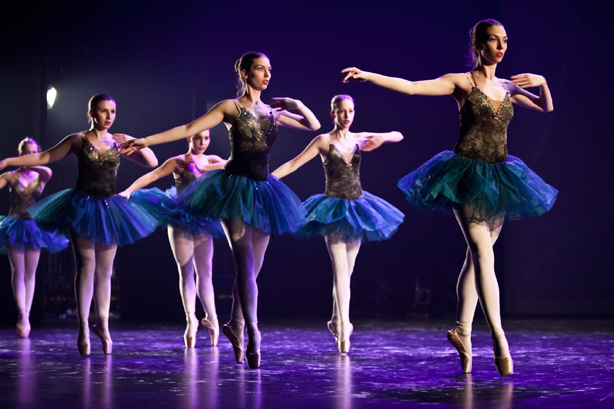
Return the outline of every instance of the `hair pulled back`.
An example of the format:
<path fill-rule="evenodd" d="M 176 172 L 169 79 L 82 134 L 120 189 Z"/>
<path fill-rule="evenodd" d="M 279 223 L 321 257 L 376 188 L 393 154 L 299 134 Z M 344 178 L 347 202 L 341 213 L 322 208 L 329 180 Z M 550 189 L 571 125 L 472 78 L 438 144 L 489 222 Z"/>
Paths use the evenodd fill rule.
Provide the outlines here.
<path fill-rule="evenodd" d="M 237 96 L 240 97 L 246 93 L 247 87 L 247 81 L 241 73 L 244 69 L 247 73 L 251 68 L 254 60 L 263 57 L 268 58 L 264 53 L 256 51 L 251 51 L 242 55 L 241 58 L 236 61 L 234 67 L 235 71 L 237 74 Z"/>

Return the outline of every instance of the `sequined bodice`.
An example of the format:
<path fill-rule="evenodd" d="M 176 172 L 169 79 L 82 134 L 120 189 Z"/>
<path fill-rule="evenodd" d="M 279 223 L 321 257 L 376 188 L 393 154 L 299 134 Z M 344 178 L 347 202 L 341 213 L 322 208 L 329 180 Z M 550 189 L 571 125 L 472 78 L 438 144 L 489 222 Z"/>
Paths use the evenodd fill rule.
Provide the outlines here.
<path fill-rule="evenodd" d="M 116 181 L 117 171 L 120 164 L 120 155 L 116 145 L 109 147 L 105 152 L 101 153 L 89 142 L 85 136 L 82 136 L 83 143 L 77 154 L 78 170 L 78 178 L 76 186 L 76 190 L 80 191 L 89 196 L 105 198 L 115 196 Z"/>
<path fill-rule="evenodd" d="M 198 177 L 186 166 L 183 170 L 179 175 L 179 177 L 175 178 L 174 181 L 177 192 L 179 192 L 185 188 L 190 183 L 196 179 Z"/>
<path fill-rule="evenodd" d="M 329 149 L 328 155 L 326 159 L 323 163 L 326 181 L 326 187 L 325 194 L 339 199 L 352 200 L 362 197 L 363 193 L 360 181 L 360 174 L 361 152 L 357 144 L 350 161 L 346 161 L 336 146 L 331 143 Z"/>
<path fill-rule="evenodd" d="M 17 179 L 10 191 L 11 208 L 8 215 L 17 218 L 25 220 L 30 220 L 30 216 L 27 210 L 28 208 L 37 202 L 42 198 L 43 185 L 38 178 L 37 180 L 26 187 L 22 186 Z"/>
<path fill-rule="evenodd" d="M 473 86 L 472 90 L 460 112 L 460 138 L 454 149 L 454 153 L 467 157 L 492 163 L 503 162 L 508 159 L 507 142 L 507 128 L 513 116 L 513 108 L 508 92 L 497 110 L 485 94 L 478 88 Z"/>
<path fill-rule="evenodd" d="M 267 179 L 269 175 L 269 157 L 271 146 L 275 142 L 277 135 L 277 128 L 276 121 L 272 112 L 266 117 L 268 122 L 267 126 L 262 126 L 261 122 L 252 114 L 243 107 L 241 107 L 241 111 L 229 131 L 231 147 L 231 154 L 229 159 L 224 168 L 229 172 L 235 175 L 242 176 L 259 181 L 263 181 Z"/>

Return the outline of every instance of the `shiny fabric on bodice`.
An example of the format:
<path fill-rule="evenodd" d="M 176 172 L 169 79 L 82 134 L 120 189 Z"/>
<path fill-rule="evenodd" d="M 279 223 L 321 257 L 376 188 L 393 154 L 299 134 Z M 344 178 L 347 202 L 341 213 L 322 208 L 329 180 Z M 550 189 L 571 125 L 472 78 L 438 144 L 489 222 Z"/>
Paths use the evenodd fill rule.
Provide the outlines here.
<path fill-rule="evenodd" d="M 24 220 L 29 220 L 31 219 L 27 209 L 42 198 L 42 194 L 43 186 L 40 181 L 40 177 L 30 185 L 24 188 L 16 177 L 15 183 L 10 191 L 10 195 L 11 207 L 8 215 L 12 217 Z"/>
<path fill-rule="evenodd" d="M 104 152 L 101 153 L 82 135 L 83 144 L 77 153 L 78 171 L 78 179 L 75 189 L 89 196 L 105 198 L 115 196 L 117 171 L 120 164 L 120 154 L 115 143 Z"/>
<path fill-rule="evenodd" d="M 326 159 L 323 163 L 326 181 L 326 186 L 325 195 L 340 199 L 349 200 L 354 200 L 363 196 L 363 192 L 360 181 L 360 174 L 361 152 L 358 145 L 355 146 L 355 150 L 349 161 L 346 161 L 341 152 L 336 146 L 331 143 L 329 149 L 328 155 Z"/>
<path fill-rule="evenodd" d="M 174 179 L 174 182 L 177 192 L 179 192 L 185 188 L 190 183 L 198 177 L 189 169 L 187 163 L 186 166 L 176 179 Z"/>
<path fill-rule="evenodd" d="M 231 146 L 231 155 L 224 169 L 234 175 L 241 176 L 260 181 L 266 180 L 269 175 L 269 157 L 271 146 L 275 142 L 277 135 L 277 125 L 272 110 L 266 118 L 267 123 L 264 127 L 257 118 L 243 107 L 241 107 L 240 112 L 229 131 L 229 135 Z"/>
<path fill-rule="evenodd" d="M 472 90 L 460 112 L 460 135 L 459 140 L 454 149 L 455 153 L 466 157 L 491 163 L 508 161 L 507 140 L 507 128 L 513 116 L 513 107 L 508 92 L 496 110 L 486 95 L 478 88 L 472 85 Z"/>

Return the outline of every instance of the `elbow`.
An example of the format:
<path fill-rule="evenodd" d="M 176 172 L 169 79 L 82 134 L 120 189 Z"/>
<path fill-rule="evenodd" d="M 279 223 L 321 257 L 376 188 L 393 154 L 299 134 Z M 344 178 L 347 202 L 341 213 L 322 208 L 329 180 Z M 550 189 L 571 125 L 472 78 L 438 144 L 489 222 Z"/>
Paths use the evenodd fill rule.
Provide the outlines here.
<path fill-rule="evenodd" d="M 320 129 L 321 127 L 321 126 L 320 122 L 316 120 L 315 122 L 310 128 L 311 131 L 316 131 Z"/>
<path fill-rule="evenodd" d="M 400 132 L 394 132 L 395 137 L 395 141 L 398 142 L 402 141 L 404 138 L 403 134 Z"/>
<path fill-rule="evenodd" d="M 154 168 L 158 166 L 158 161 L 157 157 L 154 156 L 153 158 L 149 158 L 146 162 L 146 166 L 149 168 Z"/>

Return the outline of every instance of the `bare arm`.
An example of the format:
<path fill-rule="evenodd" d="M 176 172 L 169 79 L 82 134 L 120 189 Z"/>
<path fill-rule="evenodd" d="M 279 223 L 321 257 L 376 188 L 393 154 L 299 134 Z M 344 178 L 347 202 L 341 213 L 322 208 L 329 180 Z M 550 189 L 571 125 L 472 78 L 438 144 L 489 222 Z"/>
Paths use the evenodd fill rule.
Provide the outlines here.
<path fill-rule="evenodd" d="M 362 151 L 371 151 L 379 147 L 385 143 L 393 143 L 400 142 L 404 138 L 402 134 L 396 131 L 384 133 L 380 133 L 362 132 L 357 134 L 356 136 L 361 142 L 360 147 Z"/>
<path fill-rule="evenodd" d="M 207 158 L 209 162 L 208 164 L 203 166 L 202 168 L 198 167 L 196 168 L 200 171 L 203 172 L 207 172 L 215 170 L 222 169 L 225 165 L 227 161 L 216 155 L 208 155 Z"/>
<path fill-rule="evenodd" d="M 304 105 L 301 101 L 289 98 L 280 98 L 276 97 L 270 107 L 278 109 L 278 117 L 277 121 L 279 125 L 296 129 L 312 131 L 320 129 L 321 125 L 311 110 Z M 296 109 L 301 114 L 295 114 L 287 111 Z"/>
<path fill-rule="evenodd" d="M 411 95 L 441 96 L 446 95 L 452 95 L 458 87 L 458 80 L 459 74 L 448 74 L 433 80 L 417 81 L 409 81 L 401 78 L 391 77 L 364 71 L 354 67 L 342 70 L 342 73 L 346 73 L 346 77 L 343 80 L 344 83 L 351 82 L 370 82 L 376 85 L 395 91 Z"/>
<path fill-rule="evenodd" d="M 32 166 L 43 165 L 54 162 L 63 158 L 69 154 L 74 146 L 80 146 L 81 140 L 80 134 L 73 134 L 66 137 L 55 146 L 41 153 L 19 156 L 5 159 L 0 161 L 0 170 L 8 166 Z"/>
<path fill-rule="evenodd" d="M 512 82 L 507 82 L 510 88 L 510 93 L 512 102 L 520 106 L 542 112 L 552 112 L 554 109 L 552 97 L 545 78 L 539 75 L 525 73 L 517 75 L 511 77 Z M 530 87 L 539 87 L 540 95 L 537 96 L 525 90 L 525 89 Z"/>
<path fill-rule="evenodd" d="M 48 182 L 52 176 L 52 172 L 51 169 L 45 166 L 30 166 L 29 169 L 38 173 L 39 175 L 39 180 L 44 183 Z"/>
<path fill-rule="evenodd" d="M 312 159 L 319 153 L 325 150 L 326 143 L 324 137 L 321 135 L 312 140 L 310 143 L 301 154 L 277 168 L 273 173 L 271 174 L 280 179 L 293 172 Z"/>
<path fill-rule="evenodd" d="M 136 191 L 147 186 L 152 183 L 161 178 L 169 175 L 172 173 L 180 173 L 183 169 L 182 165 L 183 161 L 176 158 L 170 158 L 163 165 L 139 178 L 128 188 L 118 195 L 128 198 Z"/>
<path fill-rule="evenodd" d="M 1 175 L 0 176 L 0 189 L 1 189 L 8 185 L 9 187 L 13 185 L 15 181 L 15 177 L 13 173 L 11 172 L 6 172 Z"/>
<path fill-rule="evenodd" d="M 156 156 L 154 152 L 149 148 L 145 148 L 140 150 L 133 155 L 129 155 L 120 150 L 122 156 L 142 166 L 150 168 L 156 167 L 158 165 L 158 161 Z M 135 138 L 131 136 L 124 134 L 113 134 L 113 140 L 118 143 L 122 144 L 130 140 L 134 140 Z"/>
<path fill-rule="evenodd" d="M 158 134 L 152 135 L 145 138 L 136 139 L 125 142 L 120 147 L 127 156 L 136 151 L 152 145 L 160 144 L 182 139 L 187 138 L 197 133 L 214 127 L 222 122 L 226 118 L 236 117 L 236 108 L 232 100 L 226 100 L 217 104 L 207 113 L 189 124 L 179 126 Z"/>

